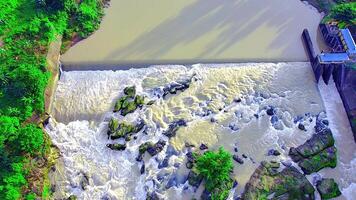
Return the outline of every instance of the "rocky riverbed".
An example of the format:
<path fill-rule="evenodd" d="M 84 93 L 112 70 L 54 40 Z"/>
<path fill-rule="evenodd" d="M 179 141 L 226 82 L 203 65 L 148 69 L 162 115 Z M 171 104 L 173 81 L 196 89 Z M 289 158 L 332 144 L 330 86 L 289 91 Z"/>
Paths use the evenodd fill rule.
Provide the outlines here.
<path fill-rule="evenodd" d="M 149 68 L 120 71 L 83 71 L 63 72 L 55 98 L 53 116 L 46 128 L 51 137 L 62 153 L 62 157 L 52 175 L 54 198 L 67 198 L 72 194 L 81 199 L 183 199 L 200 198 L 205 186 L 191 174 L 192 152 L 202 152 L 208 150 L 216 150 L 222 146 L 233 155 L 234 169 L 232 178 L 236 181 L 229 198 L 251 197 L 258 186 L 268 187 L 251 177 L 265 176 L 267 180 L 279 180 L 278 177 L 288 176 L 296 186 L 282 180 L 289 192 L 303 187 L 311 199 L 320 197 L 318 192 L 330 185 L 334 188 L 334 179 L 343 194 L 338 198 L 347 200 L 355 190 L 355 164 L 353 152 L 354 146 L 344 147 L 337 130 L 334 142 L 333 134 L 335 126 L 332 118 L 328 118 L 324 104 L 326 101 L 321 98 L 310 67 L 309 63 L 247 63 L 243 64 L 220 64 L 184 66 L 153 66 Z M 315 166 L 314 159 L 324 161 L 325 165 Z M 269 185 L 271 191 L 276 189 Z"/>

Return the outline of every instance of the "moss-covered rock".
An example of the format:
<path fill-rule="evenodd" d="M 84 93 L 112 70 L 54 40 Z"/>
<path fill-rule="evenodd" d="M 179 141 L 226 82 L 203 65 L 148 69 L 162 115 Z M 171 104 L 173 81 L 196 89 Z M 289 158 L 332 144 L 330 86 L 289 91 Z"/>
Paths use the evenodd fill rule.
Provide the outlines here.
<path fill-rule="evenodd" d="M 125 123 L 125 122 L 121 123 L 120 123 L 116 130 L 110 135 L 111 139 L 125 138 L 126 137 L 131 133 L 134 132 L 135 128 L 133 125 Z"/>
<path fill-rule="evenodd" d="M 136 94 L 136 87 L 135 86 L 132 86 L 124 88 L 124 94 L 128 96 L 130 98 L 134 98 Z"/>
<path fill-rule="evenodd" d="M 203 180 L 203 176 L 199 174 L 193 170 L 191 170 L 188 175 L 188 183 L 192 186 L 196 188 L 198 188 Z"/>
<path fill-rule="evenodd" d="M 112 118 L 109 123 L 108 128 L 109 126 L 108 132 L 109 137 L 111 134 L 112 134 L 118 129 L 119 125 L 119 121 L 117 120 L 118 119 Z"/>
<path fill-rule="evenodd" d="M 320 194 L 322 199 L 329 199 L 337 197 L 341 195 L 341 193 L 336 182 L 335 183 L 334 179 L 328 179 L 324 178 L 319 181 L 318 181 L 316 186 L 318 191 Z"/>
<path fill-rule="evenodd" d="M 144 105 L 145 101 L 145 100 L 144 96 L 140 96 L 138 94 L 135 98 L 135 100 L 134 100 L 137 106 L 141 106 Z"/>
<path fill-rule="evenodd" d="M 153 144 L 152 142 L 148 142 L 144 143 L 139 146 L 139 153 L 137 158 L 135 159 L 138 161 L 142 161 L 143 156 L 146 151 L 152 156 L 154 156 L 161 152 L 166 144 L 167 143 L 163 140 L 159 140 L 157 143 Z"/>
<path fill-rule="evenodd" d="M 317 134 L 314 134 L 311 139 L 307 140 L 304 144 L 296 148 L 297 152 L 303 157 L 306 158 L 317 154 L 323 150 L 334 145 L 334 139 L 333 137 L 330 129 L 324 129 L 323 131 Z"/>
<path fill-rule="evenodd" d="M 181 126 L 187 126 L 187 124 L 185 120 L 184 119 L 180 119 L 180 120 L 175 121 L 170 124 L 167 130 L 163 132 L 164 135 L 170 138 L 175 136 L 176 134 L 176 133 Z"/>
<path fill-rule="evenodd" d="M 304 159 L 298 164 L 301 168 L 305 174 L 310 174 L 314 172 L 318 172 L 321 169 L 327 167 L 335 168 L 337 163 L 337 159 L 336 154 L 337 151 L 335 147 L 329 147 L 318 154 L 314 156 Z"/>
<path fill-rule="evenodd" d="M 336 155 L 337 151 L 334 146 L 334 139 L 331 132 L 329 128 L 324 128 L 316 134 L 315 134 L 308 140 L 303 144 L 295 148 L 292 147 L 289 152 L 290 156 L 294 162 L 298 162 L 298 164 L 301 168 L 305 174 L 310 174 L 318 171 L 326 167 L 332 167 L 332 168 L 336 167 L 337 161 Z"/>
<path fill-rule="evenodd" d="M 113 118 L 112 118 L 109 123 L 109 127 L 108 134 L 112 140 L 113 139 L 124 138 L 129 141 L 131 138 L 131 134 L 139 132 L 143 128 L 145 124 L 144 121 L 141 121 L 136 125 L 129 124 L 124 122 L 120 123 L 119 122 L 117 119 Z"/>
<path fill-rule="evenodd" d="M 126 149 L 126 144 L 107 144 L 107 147 L 113 150 L 120 151 L 122 151 Z"/>
<path fill-rule="evenodd" d="M 127 87 L 124 89 L 124 93 L 125 95 L 119 98 L 119 100 L 115 103 L 114 110 L 112 111 L 117 112 L 121 111 L 121 114 L 124 116 L 135 111 L 137 108 L 142 106 L 143 104 L 144 106 L 144 97 L 142 96 L 136 95 L 136 91 L 135 86 L 130 86 L 132 87 Z"/>
<path fill-rule="evenodd" d="M 242 199 L 246 200 L 267 199 L 267 197 L 274 199 L 291 199 L 310 200 L 314 200 L 314 191 L 315 191 L 313 187 L 303 174 L 299 172 L 296 168 L 290 166 L 285 168 L 280 172 L 276 170 L 279 166 L 275 163 L 262 162 L 252 175 L 248 183 L 246 184 L 245 189 L 242 195 Z"/>

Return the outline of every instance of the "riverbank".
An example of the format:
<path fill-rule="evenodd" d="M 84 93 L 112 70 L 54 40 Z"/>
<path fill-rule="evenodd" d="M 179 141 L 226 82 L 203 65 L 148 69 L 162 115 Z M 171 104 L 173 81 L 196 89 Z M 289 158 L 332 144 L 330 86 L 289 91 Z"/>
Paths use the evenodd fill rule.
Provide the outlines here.
<path fill-rule="evenodd" d="M 163 64 L 192 63 L 217 63 L 221 61 L 238 62 L 259 61 L 264 62 L 291 61 L 306 61 L 307 59 L 300 36 L 304 28 L 308 28 L 314 44 L 319 44 L 317 28 L 322 16 L 316 9 L 297 0 L 274 0 L 267 2 L 262 2 L 257 0 L 247 1 L 227 1 L 221 2 L 193 0 L 176 1 L 173 5 L 165 1 L 161 0 L 154 3 L 131 1 L 116 1 L 111 3 L 102 22 L 100 29 L 87 39 L 78 43 L 60 58 L 63 64 L 73 66 L 77 64 L 95 65 L 117 64 L 115 65 L 138 63 Z"/>

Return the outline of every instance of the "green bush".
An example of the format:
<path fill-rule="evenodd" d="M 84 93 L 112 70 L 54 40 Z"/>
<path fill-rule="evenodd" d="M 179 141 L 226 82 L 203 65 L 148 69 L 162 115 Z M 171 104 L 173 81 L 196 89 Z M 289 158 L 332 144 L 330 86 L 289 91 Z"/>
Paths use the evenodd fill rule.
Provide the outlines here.
<path fill-rule="evenodd" d="M 334 19 L 345 25 L 355 25 L 356 23 L 356 2 L 351 2 L 353 3 L 344 3 L 337 5 L 331 9 L 331 13 L 330 16 Z"/>
<path fill-rule="evenodd" d="M 19 145 L 22 151 L 27 152 L 33 154 L 40 150 L 44 142 L 43 133 L 41 129 L 32 124 L 30 124 L 25 127 L 20 129 L 20 133 L 18 139 Z"/>
<path fill-rule="evenodd" d="M 88 37 L 91 33 L 97 29 L 98 29 L 102 15 L 103 15 L 101 7 L 98 1 L 96 0 L 83 0 L 79 6 L 77 15 L 76 19 L 76 23 L 77 27 L 76 30 L 79 34 L 80 36 L 84 38 Z"/>
<path fill-rule="evenodd" d="M 76 30 L 81 37 L 86 37 L 99 27 L 99 23 L 102 16 L 102 8 L 99 0 L 83 0 L 79 2 L 75 0 L 5 0 L 0 2 L 0 36 L 3 46 L 0 47 L 0 166 L 0 199 L 8 200 L 19 199 L 33 199 L 37 196 L 30 194 L 25 197 L 22 194 L 22 190 L 28 187 L 25 177 L 28 172 L 23 170 L 24 163 L 28 162 L 28 158 L 38 155 L 44 144 L 44 136 L 41 129 L 33 124 L 24 125 L 25 121 L 35 114 L 40 115 L 44 109 L 44 92 L 50 75 L 46 70 L 46 56 L 49 43 L 55 39 L 57 35 L 64 35 L 71 36 Z M 49 189 L 46 185 L 43 192 L 43 197 L 47 198 L 49 194 Z"/>
<path fill-rule="evenodd" d="M 221 147 L 217 152 L 207 151 L 203 155 L 198 157 L 195 165 L 198 172 L 200 174 L 205 178 L 205 187 L 208 191 L 212 193 L 212 199 L 226 199 L 228 195 L 232 185 L 232 179 L 230 178 L 230 174 L 233 168 L 232 157 L 230 153 L 226 151 Z"/>

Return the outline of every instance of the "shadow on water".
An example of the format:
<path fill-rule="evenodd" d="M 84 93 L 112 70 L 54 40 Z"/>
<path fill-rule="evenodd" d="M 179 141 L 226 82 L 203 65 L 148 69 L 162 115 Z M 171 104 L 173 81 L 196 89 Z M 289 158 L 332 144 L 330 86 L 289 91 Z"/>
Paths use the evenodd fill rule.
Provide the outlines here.
<path fill-rule="evenodd" d="M 205 49 L 200 54 L 197 58 L 208 57 L 216 57 L 222 54 L 228 49 L 251 34 L 258 29 L 267 27 L 270 29 L 277 30 L 276 34 L 273 40 L 268 42 L 268 47 L 284 54 L 287 50 L 295 49 L 293 40 L 288 40 L 288 32 L 288 28 L 296 24 L 300 24 L 301 19 L 287 13 L 294 5 L 287 1 L 282 3 L 281 7 L 286 8 L 276 12 L 275 4 L 257 3 L 249 3 L 243 0 L 232 1 L 230 0 L 224 0 L 224 2 L 213 0 L 206 0 L 202 1 L 198 1 L 185 7 L 174 19 L 168 19 L 150 31 L 143 34 L 125 47 L 121 48 L 115 50 L 105 58 L 109 60 L 113 58 L 123 60 L 127 57 L 134 55 L 137 56 L 148 57 L 153 60 L 162 58 L 168 52 L 176 47 L 191 43 L 213 32 L 219 33 L 216 39 L 212 40 L 205 45 Z M 258 44 L 251 44 L 252 47 L 258 47 Z M 281 18 L 285 19 L 283 23 L 279 23 Z M 254 49 L 245 49 L 253 53 Z M 242 14 L 236 11 L 244 11 Z"/>
<path fill-rule="evenodd" d="M 300 59 L 288 59 L 284 60 L 278 59 L 254 59 L 253 61 L 250 59 L 188 59 L 184 60 L 154 60 L 132 61 L 133 62 L 127 61 L 120 61 L 116 62 L 116 61 L 110 62 L 112 61 L 98 62 L 62 62 L 61 67 L 62 71 L 88 71 L 115 70 L 113 71 L 120 70 L 128 70 L 134 68 L 145 68 L 156 65 L 178 65 L 191 66 L 195 64 L 210 64 L 245 63 L 268 63 L 291 62 L 300 62 Z"/>

